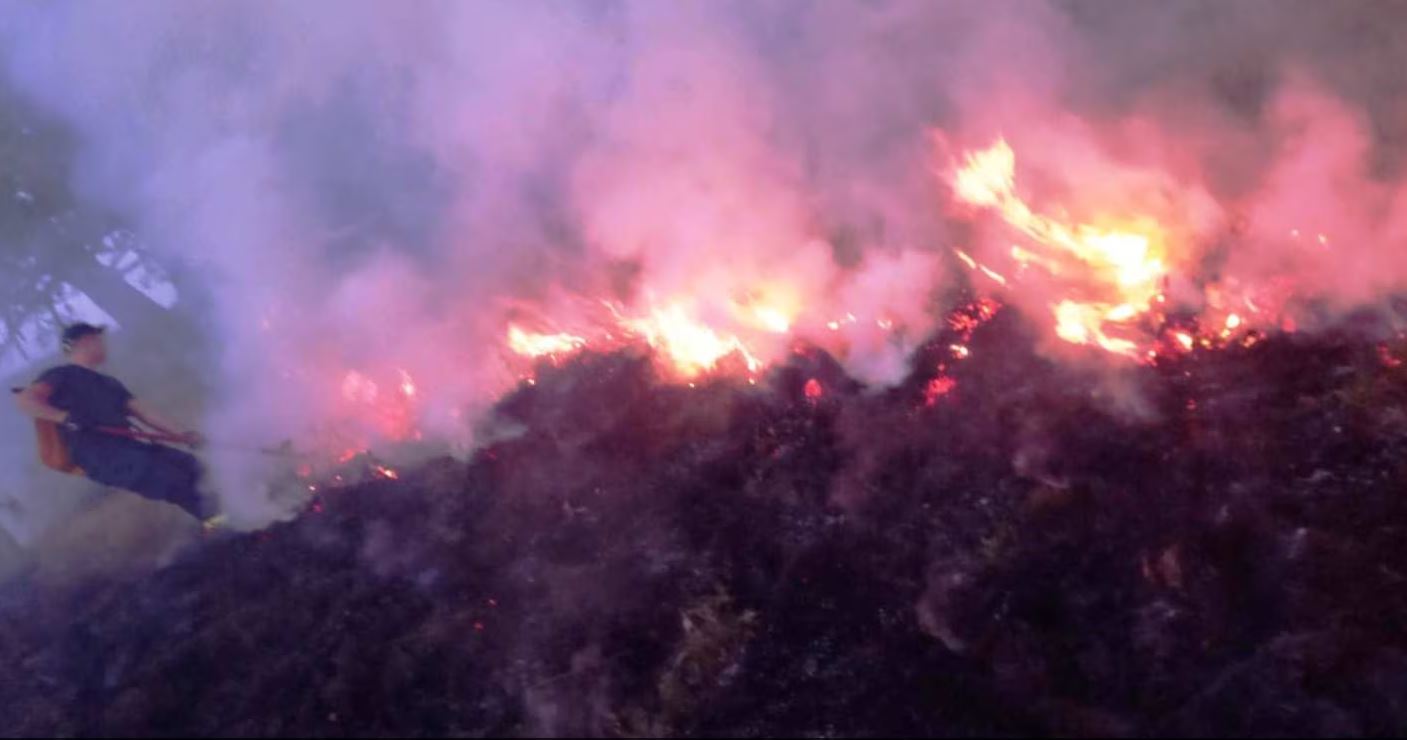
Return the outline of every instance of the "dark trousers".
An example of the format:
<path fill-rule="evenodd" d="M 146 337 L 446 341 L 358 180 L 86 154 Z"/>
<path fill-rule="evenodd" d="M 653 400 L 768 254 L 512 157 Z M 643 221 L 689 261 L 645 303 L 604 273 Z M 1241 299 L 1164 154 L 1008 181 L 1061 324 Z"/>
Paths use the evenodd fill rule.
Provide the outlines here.
<path fill-rule="evenodd" d="M 173 448 L 153 444 L 147 452 L 150 456 L 146 470 L 130 488 L 132 492 L 149 499 L 170 503 L 180 507 L 198 519 L 203 519 L 212 514 L 199 490 L 199 484 L 202 474 L 201 466 L 193 455 Z"/>
<path fill-rule="evenodd" d="M 203 471 L 198 460 L 190 454 L 174 448 L 103 434 L 77 434 L 69 441 L 75 460 L 89 478 L 97 483 L 129 491 L 149 499 L 175 504 L 200 520 L 217 512 L 209 510 L 198 488 Z"/>

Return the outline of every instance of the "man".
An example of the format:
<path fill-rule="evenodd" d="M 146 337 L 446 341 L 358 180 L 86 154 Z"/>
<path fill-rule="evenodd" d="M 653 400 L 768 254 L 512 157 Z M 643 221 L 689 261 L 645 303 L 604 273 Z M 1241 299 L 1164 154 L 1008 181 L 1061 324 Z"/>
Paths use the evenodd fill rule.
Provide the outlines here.
<path fill-rule="evenodd" d="M 173 503 L 207 525 L 215 514 L 199 491 L 202 469 L 195 457 L 181 450 L 124 437 L 102 429 L 132 430 L 132 419 L 194 447 L 204 442 L 198 433 L 179 429 L 133 396 L 119 380 L 98 371 L 107 359 L 105 328 L 81 322 L 66 328 L 62 335 L 63 349 L 69 363 L 46 371 L 32 385 L 18 394 L 17 403 L 22 412 L 36 419 L 56 423 L 73 460 L 85 476 L 101 484 L 127 490 L 152 500 Z"/>

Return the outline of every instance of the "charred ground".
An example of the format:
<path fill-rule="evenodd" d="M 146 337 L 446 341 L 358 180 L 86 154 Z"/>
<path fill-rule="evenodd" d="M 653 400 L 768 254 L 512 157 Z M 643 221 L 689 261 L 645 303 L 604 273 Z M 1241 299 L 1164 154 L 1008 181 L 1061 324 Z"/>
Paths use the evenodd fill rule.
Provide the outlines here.
<path fill-rule="evenodd" d="M 0 602 L 0 655 L 5 734 L 399 734 L 962 735 L 985 734 L 1398 734 L 1407 728 L 1407 376 L 1385 346 L 1354 335 L 1269 338 L 1252 346 L 1194 353 L 1113 377 L 1038 357 L 1028 327 L 1006 310 L 970 334 L 970 359 L 944 362 L 953 335 L 935 337 L 900 388 L 865 394 L 823 353 L 801 353 L 763 382 L 719 380 L 691 387 L 661 383 L 645 356 L 588 354 L 539 371 L 537 382 L 502 401 L 497 415 L 523 433 L 481 451 L 468 463 L 440 460 L 400 476 L 333 490 L 299 520 L 256 534 L 207 543 L 172 566 L 132 583 L 90 583 L 60 589 L 16 582 Z M 940 363 L 957 385 L 928 406 L 924 393 Z"/>

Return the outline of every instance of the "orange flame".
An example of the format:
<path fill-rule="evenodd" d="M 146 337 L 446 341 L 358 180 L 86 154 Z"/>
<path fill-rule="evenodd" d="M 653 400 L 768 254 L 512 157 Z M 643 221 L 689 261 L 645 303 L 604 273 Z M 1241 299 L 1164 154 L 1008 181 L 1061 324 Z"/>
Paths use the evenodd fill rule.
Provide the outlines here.
<path fill-rule="evenodd" d="M 761 367 L 761 363 L 747 348 L 737 336 L 720 334 L 706 325 L 689 317 L 680 305 L 676 304 L 664 309 L 656 309 L 647 318 L 624 320 L 624 325 L 665 356 L 677 372 L 685 377 L 693 377 L 715 368 L 724 358 L 736 354 L 742 358 L 749 371 L 754 372 Z"/>
<path fill-rule="evenodd" d="M 1138 230 L 1105 228 L 1088 224 L 1067 224 L 1036 212 L 1016 193 L 1015 154 L 1004 139 L 999 139 L 992 147 L 966 155 L 964 164 L 953 177 L 954 194 L 964 203 L 998 212 L 1006 223 L 1030 238 L 1041 249 L 1036 252 L 1013 246 L 1012 256 L 1022 268 L 1037 266 L 1054 275 L 1063 272 L 1066 266 L 1078 266 L 1086 279 L 1086 289 L 1094 295 L 1086 299 L 1066 298 L 1052 306 L 1057 337 L 1072 343 L 1098 346 L 1110 352 L 1130 356 L 1141 356 L 1137 343 L 1111 333 L 1148 312 L 1168 272 L 1159 229 L 1149 226 Z M 962 261 L 1004 285 L 1006 278 L 959 251 Z"/>

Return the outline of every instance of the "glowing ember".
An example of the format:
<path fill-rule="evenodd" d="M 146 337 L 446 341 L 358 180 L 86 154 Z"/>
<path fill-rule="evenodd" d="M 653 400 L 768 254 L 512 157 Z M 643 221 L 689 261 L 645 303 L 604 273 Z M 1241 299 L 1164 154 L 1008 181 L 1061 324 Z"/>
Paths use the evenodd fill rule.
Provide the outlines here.
<path fill-rule="evenodd" d="M 956 332 L 960 334 L 964 342 L 970 340 L 972 334 L 980 325 L 994 316 L 1002 305 L 993 299 L 981 299 L 965 306 L 953 312 L 948 318 L 948 325 Z"/>
<path fill-rule="evenodd" d="M 385 479 L 396 480 L 400 477 L 396 470 L 379 464 L 372 466 L 372 473 Z"/>
<path fill-rule="evenodd" d="M 1065 298 L 1053 306 L 1058 337 L 1072 343 L 1094 345 L 1114 353 L 1131 356 L 1141 355 L 1137 343 L 1111 333 L 1120 325 L 1128 324 L 1149 310 L 1168 271 L 1156 229 L 1129 230 L 1105 228 L 1087 224 L 1066 224 L 1036 212 L 1016 193 L 1014 152 L 1003 138 L 990 148 L 969 154 L 953 178 L 954 192 L 963 203 L 997 211 L 1006 223 L 1032 239 L 1041 249 L 1034 251 L 1013 247 L 1012 256 L 1023 268 L 1035 265 L 1055 275 L 1078 265 L 1084 277 L 1082 288 L 1091 295 L 1086 299 Z M 960 252 L 960 257 L 998 282 L 1006 284 L 1005 278 Z"/>
<path fill-rule="evenodd" d="M 817 378 L 811 378 L 806 383 L 804 387 L 804 395 L 809 400 L 814 401 L 820 398 L 824 392 L 822 385 Z"/>
<path fill-rule="evenodd" d="M 547 334 L 528 332 L 514 325 L 510 325 L 508 332 L 508 341 L 510 349 L 518 354 L 531 357 L 537 357 L 570 353 L 580 349 L 587 344 L 584 338 L 565 333 Z"/>
<path fill-rule="evenodd" d="M 400 388 L 403 395 L 408 398 L 414 398 L 417 393 L 417 387 L 411 375 L 406 371 L 402 369 L 399 373 L 401 377 L 401 383 Z"/>
<path fill-rule="evenodd" d="M 925 405 L 932 406 L 942 397 L 947 395 L 957 387 L 957 381 L 950 377 L 945 375 L 941 375 L 930 380 L 925 387 L 924 398 Z"/>

